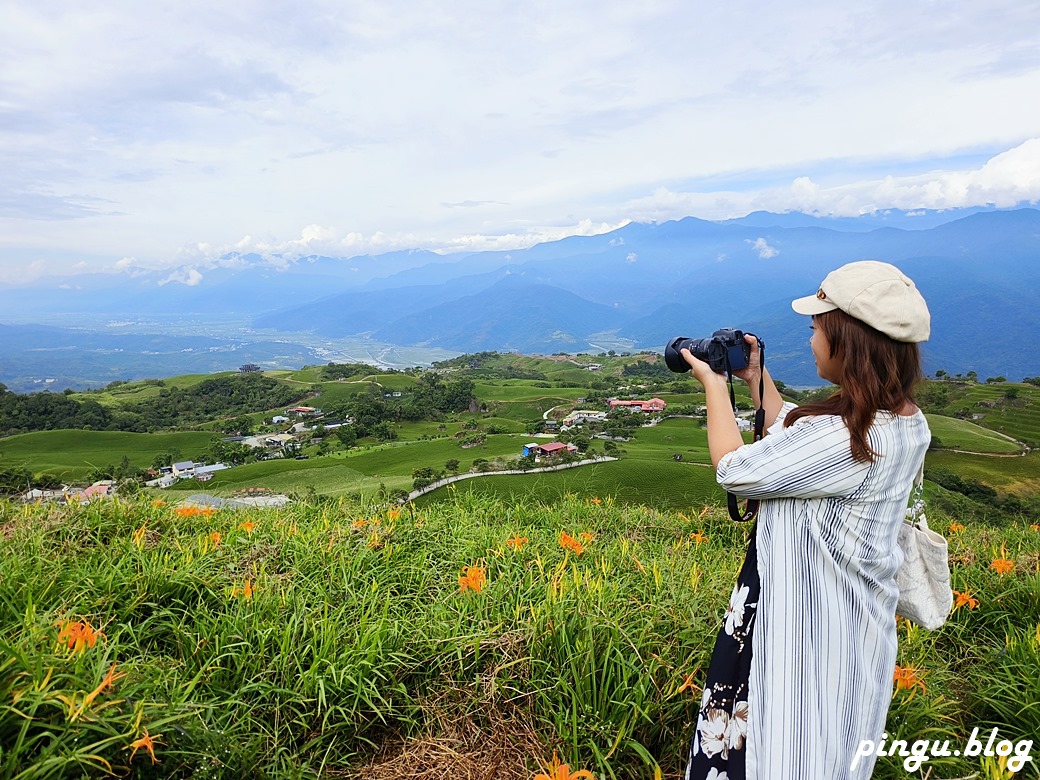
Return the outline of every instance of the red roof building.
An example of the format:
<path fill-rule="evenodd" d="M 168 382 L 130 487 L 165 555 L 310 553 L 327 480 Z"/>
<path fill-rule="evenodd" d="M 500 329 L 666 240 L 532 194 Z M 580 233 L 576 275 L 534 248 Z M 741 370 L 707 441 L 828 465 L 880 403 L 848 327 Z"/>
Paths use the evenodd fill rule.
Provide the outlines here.
<path fill-rule="evenodd" d="M 661 399 L 656 397 L 646 400 L 622 400 L 612 399 L 609 403 L 611 409 L 618 407 L 627 407 L 633 411 L 654 412 L 660 412 L 665 409 L 666 403 Z"/>

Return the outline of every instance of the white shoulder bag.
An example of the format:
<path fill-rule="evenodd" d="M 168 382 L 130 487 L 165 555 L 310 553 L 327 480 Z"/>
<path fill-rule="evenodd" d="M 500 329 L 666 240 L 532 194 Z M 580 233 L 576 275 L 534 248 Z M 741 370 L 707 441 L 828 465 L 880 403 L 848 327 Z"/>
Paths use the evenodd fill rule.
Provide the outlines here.
<path fill-rule="evenodd" d="M 943 536 L 930 529 L 927 524 L 923 496 L 923 463 L 915 481 L 912 505 L 908 507 L 898 535 L 898 544 L 903 556 L 903 561 L 895 576 L 899 591 L 896 613 L 926 629 L 935 630 L 945 623 L 952 609 L 953 597 L 951 588 L 947 541 Z"/>

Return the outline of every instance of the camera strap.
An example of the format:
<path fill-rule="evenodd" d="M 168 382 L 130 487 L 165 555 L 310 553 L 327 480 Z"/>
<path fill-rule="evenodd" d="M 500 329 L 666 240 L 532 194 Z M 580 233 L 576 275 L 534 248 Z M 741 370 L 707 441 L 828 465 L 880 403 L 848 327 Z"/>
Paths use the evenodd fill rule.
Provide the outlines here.
<path fill-rule="evenodd" d="M 753 440 L 758 441 L 763 438 L 765 417 L 764 402 L 764 387 L 765 345 L 756 335 L 760 355 L 759 406 L 755 412 L 753 434 Z M 734 494 L 727 492 L 729 514 L 734 521 L 743 522 L 753 519 L 757 514 L 760 502 L 758 499 L 748 499 L 745 504 L 745 510 L 741 512 L 737 498 Z M 727 371 L 730 399 L 734 412 L 736 412 L 736 404 L 733 386 L 733 375 L 728 363 L 728 354 L 727 356 Z"/>

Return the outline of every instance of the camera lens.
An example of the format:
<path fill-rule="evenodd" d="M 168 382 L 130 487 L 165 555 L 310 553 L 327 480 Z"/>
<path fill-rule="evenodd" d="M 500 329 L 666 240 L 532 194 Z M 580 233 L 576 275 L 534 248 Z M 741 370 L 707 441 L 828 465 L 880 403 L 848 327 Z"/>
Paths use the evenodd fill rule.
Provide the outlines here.
<path fill-rule="evenodd" d="M 693 339 L 686 337 L 677 337 L 668 342 L 664 351 L 665 364 L 674 373 L 684 373 L 689 371 L 690 367 L 680 353 L 682 349 L 689 349 L 695 357 L 704 357 L 706 339 Z"/>

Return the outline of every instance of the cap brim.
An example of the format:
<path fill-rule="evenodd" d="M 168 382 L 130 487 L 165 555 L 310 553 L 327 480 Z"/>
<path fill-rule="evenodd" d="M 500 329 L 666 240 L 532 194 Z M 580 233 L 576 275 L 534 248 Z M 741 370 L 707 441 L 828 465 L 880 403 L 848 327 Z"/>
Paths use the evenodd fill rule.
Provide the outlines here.
<path fill-rule="evenodd" d="M 829 300 L 821 299 L 815 295 L 812 295 L 793 300 L 791 304 L 793 310 L 797 313 L 804 315 L 813 315 L 820 314 L 840 308 Z"/>

